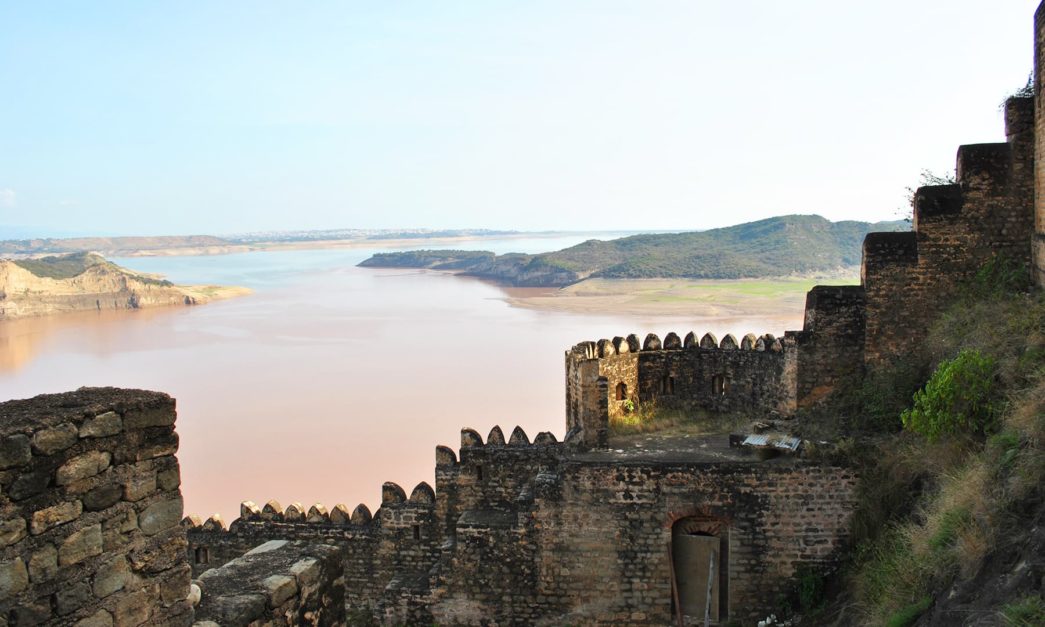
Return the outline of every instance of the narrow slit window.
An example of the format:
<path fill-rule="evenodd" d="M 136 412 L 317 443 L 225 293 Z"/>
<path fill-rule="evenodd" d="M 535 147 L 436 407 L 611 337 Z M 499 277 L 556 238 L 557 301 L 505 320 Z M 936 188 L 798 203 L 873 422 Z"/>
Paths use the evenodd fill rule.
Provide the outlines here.
<path fill-rule="evenodd" d="M 421 533 L 420 526 L 418 525 L 413 525 L 413 536 L 414 540 L 420 540 L 421 538 Z"/>

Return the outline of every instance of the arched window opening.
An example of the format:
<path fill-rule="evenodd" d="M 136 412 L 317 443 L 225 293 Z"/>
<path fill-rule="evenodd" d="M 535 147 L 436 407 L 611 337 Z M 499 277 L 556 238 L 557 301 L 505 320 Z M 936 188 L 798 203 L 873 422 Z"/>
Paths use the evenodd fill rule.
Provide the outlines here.
<path fill-rule="evenodd" d="M 666 375 L 661 382 L 661 393 L 665 395 L 675 395 L 675 380 L 674 376 L 670 375 Z"/>
<path fill-rule="evenodd" d="M 729 383 L 724 375 L 714 375 L 712 378 L 712 395 L 719 396 L 725 395 L 729 389 Z"/>
<path fill-rule="evenodd" d="M 676 614 L 689 618 L 685 623 L 719 622 L 727 617 L 728 597 L 728 549 L 727 532 L 720 521 L 689 517 L 677 521 L 672 527 L 671 557 L 672 573 L 673 609 Z"/>
<path fill-rule="evenodd" d="M 209 549 L 206 547 L 197 547 L 195 551 L 195 560 L 196 564 L 209 564 Z"/>
<path fill-rule="evenodd" d="M 627 399 L 627 385 L 623 382 L 621 382 L 616 385 L 615 392 L 615 396 L 617 401 L 622 401 Z"/>

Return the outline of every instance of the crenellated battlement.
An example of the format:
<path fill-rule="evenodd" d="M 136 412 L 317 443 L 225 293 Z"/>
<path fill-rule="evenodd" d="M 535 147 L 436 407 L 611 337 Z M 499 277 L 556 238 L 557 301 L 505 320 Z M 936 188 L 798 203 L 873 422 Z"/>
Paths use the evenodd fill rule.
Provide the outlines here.
<path fill-rule="evenodd" d="M 637 335 L 617 336 L 612 339 L 580 342 L 567 351 L 567 357 L 584 360 L 596 360 L 621 355 L 633 355 L 643 352 L 685 350 L 745 350 L 782 352 L 784 348 L 782 341 L 769 333 L 759 336 L 749 332 L 739 342 L 733 334 L 727 334 L 720 341 L 710 332 L 698 337 L 696 333 L 689 331 L 682 340 L 676 332 L 669 332 L 663 340 L 655 333 L 650 333 L 640 342 Z"/>

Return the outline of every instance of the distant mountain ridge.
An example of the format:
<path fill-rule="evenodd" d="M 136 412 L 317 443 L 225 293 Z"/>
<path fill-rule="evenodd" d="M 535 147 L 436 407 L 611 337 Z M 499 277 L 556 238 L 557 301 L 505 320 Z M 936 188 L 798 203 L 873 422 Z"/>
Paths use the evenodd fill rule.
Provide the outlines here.
<path fill-rule="evenodd" d="M 832 222 L 818 215 L 788 215 L 706 231 L 665 234 L 643 234 L 608 241 L 592 240 L 558 251 L 533 255 L 512 253 L 499 256 L 487 251 L 453 251 L 427 250 L 377 254 L 361 263 L 362 267 L 405 267 L 453 270 L 515 286 L 561 287 L 589 278 L 664 278 L 731 279 L 804 275 L 833 272 L 860 265 L 862 241 L 868 232 L 908 230 L 909 226 L 904 220 L 872 223 L 855 221 Z"/>

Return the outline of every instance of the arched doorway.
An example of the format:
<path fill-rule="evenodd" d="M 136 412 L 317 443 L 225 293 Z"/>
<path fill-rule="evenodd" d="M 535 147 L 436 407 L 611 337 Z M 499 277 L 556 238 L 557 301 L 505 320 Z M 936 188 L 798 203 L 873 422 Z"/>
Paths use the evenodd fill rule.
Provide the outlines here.
<path fill-rule="evenodd" d="M 728 578 L 728 545 L 727 530 L 721 521 L 698 517 L 686 517 L 673 523 L 671 548 L 675 596 L 676 600 L 675 611 L 687 616 L 696 624 L 704 624 L 705 619 L 716 624 L 726 618 Z"/>

